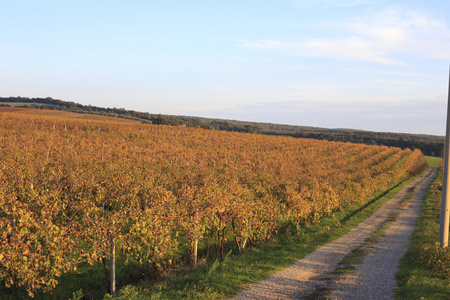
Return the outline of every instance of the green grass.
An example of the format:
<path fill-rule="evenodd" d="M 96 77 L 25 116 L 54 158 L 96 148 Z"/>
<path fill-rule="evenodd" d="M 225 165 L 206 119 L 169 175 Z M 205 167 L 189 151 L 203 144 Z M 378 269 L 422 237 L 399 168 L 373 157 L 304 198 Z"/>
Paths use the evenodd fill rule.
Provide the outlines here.
<path fill-rule="evenodd" d="M 440 183 L 442 183 L 442 170 L 440 170 L 439 175 L 434 184 L 432 184 L 428 190 L 417 225 L 416 230 L 413 234 L 410 247 L 404 258 L 402 259 L 399 272 L 397 274 L 397 278 L 399 286 L 396 292 L 396 299 L 450 299 L 450 278 L 438 270 L 433 269 L 433 259 L 431 256 L 428 261 L 418 260 L 418 254 L 424 249 L 422 245 L 435 245 L 439 237 L 440 209 L 441 196 Z M 428 165 L 435 167 L 440 167 L 440 159 L 427 157 Z"/>
<path fill-rule="evenodd" d="M 436 168 L 440 167 L 440 164 L 442 160 L 441 158 L 437 157 L 426 156 L 426 159 L 429 166 L 432 167 Z"/>
<path fill-rule="evenodd" d="M 16 102 L 0 102 L 1 105 L 7 105 L 11 107 L 17 107 L 22 106 L 33 107 L 33 103 L 34 105 L 35 103 Z M 37 105 L 46 105 L 48 104 L 44 104 L 40 103 Z"/>

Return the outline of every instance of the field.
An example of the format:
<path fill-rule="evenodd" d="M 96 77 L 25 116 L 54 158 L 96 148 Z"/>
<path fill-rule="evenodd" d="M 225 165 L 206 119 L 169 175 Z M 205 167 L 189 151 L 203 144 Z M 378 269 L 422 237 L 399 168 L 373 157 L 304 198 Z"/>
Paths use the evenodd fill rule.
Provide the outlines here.
<path fill-rule="evenodd" d="M 140 123 L 140 122 L 128 119 L 106 116 L 91 114 L 84 114 L 59 110 L 46 110 L 29 108 L 9 107 L 4 107 L 0 106 L 0 113 L 4 112 L 8 112 L 20 114 L 39 115 L 46 116 L 50 116 L 62 118 L 73 119 L 86 120 L 103 121 L 107 121 L 131 123 Z"/>
<path fill-rule="evenodd" d="M 30 104 L 31 103 L 19 102 L 3 102 L 0 104 L 5 105 L 15 108 L 19 108 L 19 106 L 29 106 Z M 2 109 L 5 107 L 0 108 Z"/>
<path fill-rule="evenodd" d="M 0 176 L 2 183 L 0 187 L 0 279 L 6 287 L 2 289 L 12 295 L 23 290 L 30 296 L 51 292 L 58 284 L 58 278 L 63 274 L 89 273 L 89 266 L 100 262 L 107 269 L 108 255 L 113 240 L 120 265 L 138 265 L 144 270 L 153 272 L 153 277 L 183 263 L 195 265 L 208 261 L 225 261 L 230 250 L 242 254 L 249 248 L 266 244 L 288 227 L 297 232 L 327 216 L 332 216 L 350 206 L 363 206 L 371 195 L 421 171 L 426 164 L 422 152 L 387 147 L 227 132 L 106 120 L 89 120 L 67 115 L 51 116 L 2 111 L 0 122 Z"/>
<path fill-rule="evenodd" d="M 0 112 L 22 112 L 22 113 L 28 110 L 32 110 L 33 109 L 25 108 L 9 107 L 4 107 L 0 106 Z"/>

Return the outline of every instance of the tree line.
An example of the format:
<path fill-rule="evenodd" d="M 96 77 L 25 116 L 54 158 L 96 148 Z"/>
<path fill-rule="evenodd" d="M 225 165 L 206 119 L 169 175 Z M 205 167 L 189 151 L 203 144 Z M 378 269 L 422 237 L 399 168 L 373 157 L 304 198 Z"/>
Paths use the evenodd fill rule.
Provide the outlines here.
<path fill-rule="evenodd" d="M 265 123 L 238 121 L 196 117 L 155 114 L 123 109 L 125 108 L 106 108 L 89 105 L 84 105 L 73 102 L 50 98 L 4 97 L 0 99 L 0 105 L 9 106 L 14 103 L 19 107 L 29 107 L 39 109 L 44 109 L 61 110 L 79 113 L 95 114 L 130 119 L 153 124 L 192 127 L 223 131 L 257 133 L 261 134 L 290 136 L 297 138 L 309 138 L 321 140 L 350 142 L 371 145 L 380 145 L 398 147 L 402 149 L 420 149 L 425 155 L 442 157 L 445 138 L 440 136 L 398 133 L 390 133 L 363 131 L 347 129 L 331 129 L 312 127 Z"/>

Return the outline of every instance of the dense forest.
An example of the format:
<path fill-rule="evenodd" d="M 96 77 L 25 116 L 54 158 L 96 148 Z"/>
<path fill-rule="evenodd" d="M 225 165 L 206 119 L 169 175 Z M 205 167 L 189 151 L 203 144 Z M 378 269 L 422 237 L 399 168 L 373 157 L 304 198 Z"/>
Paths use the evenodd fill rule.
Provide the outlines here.
<path fill-rule="evenodd" d="M 214 130 L 257 133 L 271 135 L 278 135 L 308 138 L 333 141 L 341 141 L 366 144 L 371 145 L 378 145 L 393 146 L 402 148 L 419 149 L 426 155 L 433 156 L 442 156 L 444 144 L 444 136 L 439 136 L 416 134 L 394 133 L 375 132 L 347 129 L 330 129 L 314 127 L 240 121 L 184 116 L 179 116 L 155 114 L 123 109 L 125 108 L 105 108 L 56 99 L 50 98 L 4 97 L 0 99 L 0 105 L 6 106 L 27 107 L 39 109 L 44 109 L 61 110 L 82 113 L 96 114 L 130 119 L 152 124 L 195 127 L 199 127 Z"/>

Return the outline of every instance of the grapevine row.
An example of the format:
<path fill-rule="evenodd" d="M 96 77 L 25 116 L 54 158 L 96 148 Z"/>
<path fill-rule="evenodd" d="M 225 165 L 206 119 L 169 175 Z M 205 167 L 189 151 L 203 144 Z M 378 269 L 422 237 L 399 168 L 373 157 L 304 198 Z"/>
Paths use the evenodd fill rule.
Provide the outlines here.
<path fill-rule="evenodd" d="M 38 290 L 51 291 L 57 284 L 57 279 L 62 273 L 75 271 L 80 262 L 93 263 L 102 259 L 102 253 L 107 253 L 110 241 L 113 236 L 123 256 L 161 268 L 177 259 L 180 248 L 186 245 L 193 251 L 195 243 L 210 241 L 222 251 L 227 238 L 232 237 L 241 252 L 249 241 L 256 244 L 273 237 L 281 222 L 293 222 L 299 229 L 302 223 L 339 210 L 352 203 L 361 203 L 374 192 L 420 171 L 426 165 L 422 152 L 387 147 L 236 133 L 229 133 L 181 127 L 156 126 L 131 123 L 103 122 L 3 113 L 0 121 L 0 279 L 8 286 L 25 287 L 31 295 Z"/>

